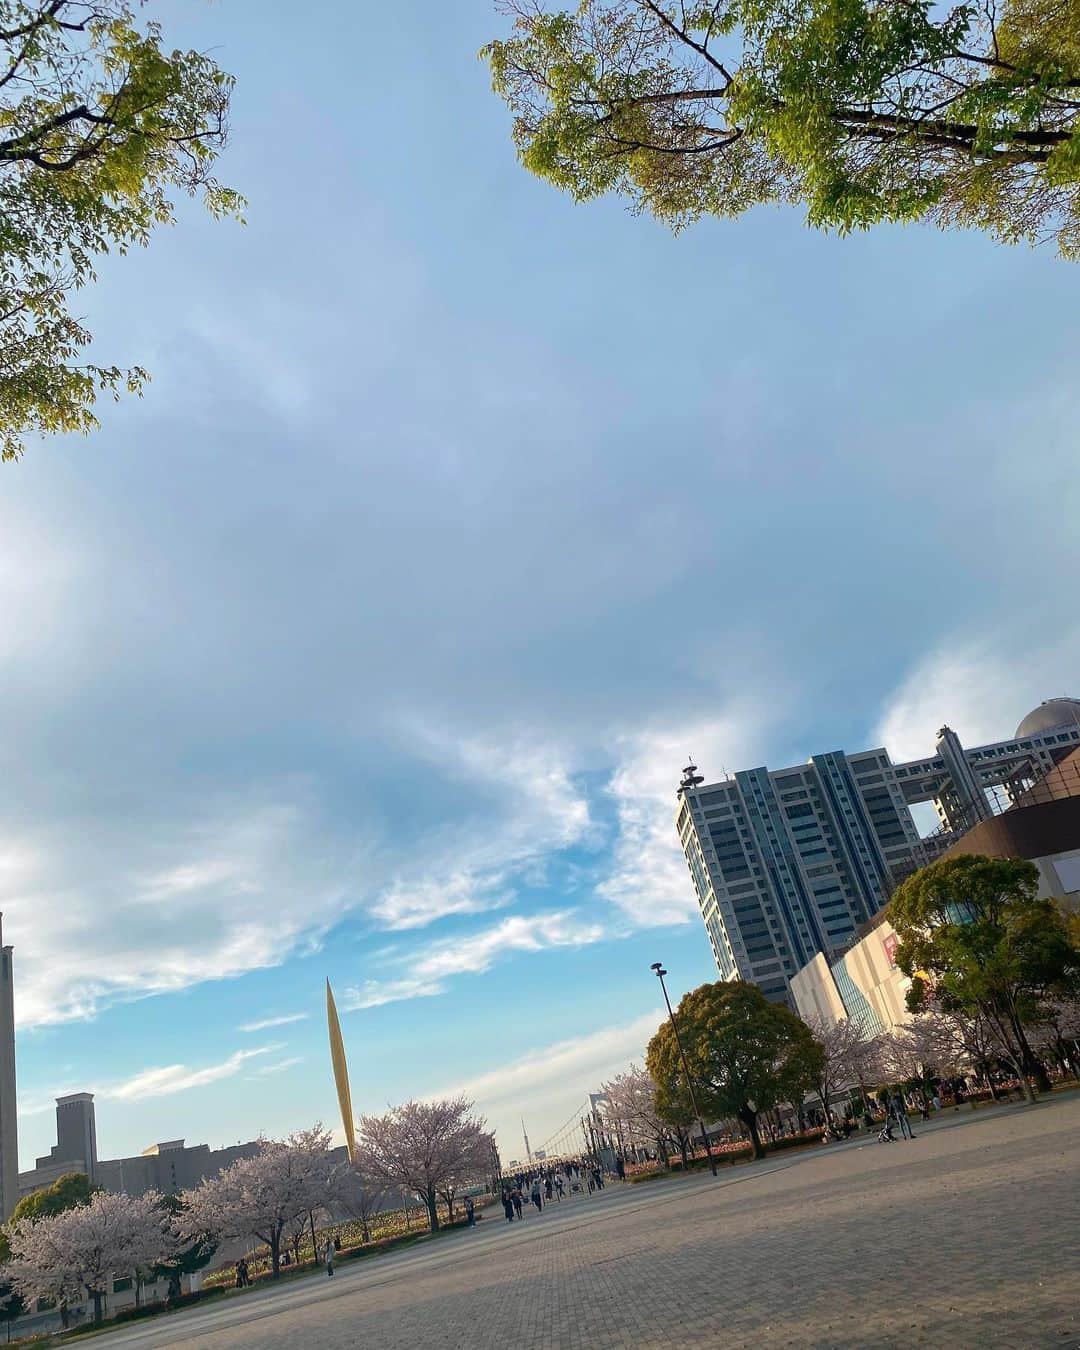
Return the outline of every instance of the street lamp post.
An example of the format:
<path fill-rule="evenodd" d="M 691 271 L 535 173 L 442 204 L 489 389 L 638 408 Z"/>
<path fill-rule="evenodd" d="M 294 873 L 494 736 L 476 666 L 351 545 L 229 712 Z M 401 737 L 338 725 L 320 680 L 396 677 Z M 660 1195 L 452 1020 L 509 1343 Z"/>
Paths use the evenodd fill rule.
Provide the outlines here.
<path fill-rule="evenodd" d="M 714 1178 L 717 1174 L 716 1164 L 711 1150 L 703 1117 L 698 1103 L 690 1069 L 664 979 L 667 972 L 659 961 L 650 965 L 660 982 L 684 1071 L 693 1109 L 698 1121 L 711 1172 Z"/>

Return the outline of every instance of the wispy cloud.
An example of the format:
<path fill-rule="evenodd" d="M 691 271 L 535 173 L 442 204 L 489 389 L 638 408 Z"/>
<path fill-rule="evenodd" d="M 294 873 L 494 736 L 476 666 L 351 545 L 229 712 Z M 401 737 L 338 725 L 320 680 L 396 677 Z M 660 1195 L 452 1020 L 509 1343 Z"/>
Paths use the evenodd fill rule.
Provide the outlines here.
<path fill-rule="evenodd" d="M 635 926 L 646 927 L 686 922 L 698 913 L 695 896 L 675 829 L 676 793 L 682 768 L 692 756 L 708 779 L 718 779 L 726 767 L 733 769 L 758 761 L 764 717 L 757 707 L 747 706 L 732 710 L 726 717 L 652 729 L 622 738 L 618 747 L 618 762 L 606 788 L 616 805 L 618 829 L 608 876 L 597 887 L 597 895 L 617 906 Z"/>
<path fill-rule="evenodd" d="M 586 1035 L 527 1050 L 518 1056 L 515 1063 L 456 1084 L 438 1095 L 464 1095 L 486 1105 L 512 1102 L 537 1092 L 537 1066 L 542 1064 L 544 1080 L 558 1082 L 560 1091 L 583 1075 L 595 1088 L 600 1080 L 599 1075 L 608 1076 L 634 1059 L 642 1057 L 647 1044 L 663 1020 L 664 1010 L 658 1007 L 626 1024 L 603 1027 Z"/>
<path fill-rule="evenodd" d="M 957 639 L 925 656 L 890 697 L 875 729 L 875 739 L 897 759 L 918 758 L 930 752 L 938 729 L 947 722 L 968 746 L 1009 738 L 1022 718 L 1044 699 L 1076 691 L 1061 687 L 1066 673 L 1080 668 L 1080 630 L 1063 632 L 1051 642 L 1026 644 L 1022 659 L 1016 659 L 1013 651 L 1003 652 L 999 637 Z"/>
<path fill-rule="evenodd" d="M 481 824 L 471 823 L 427 842 L 425 867 L 404 867 L 370 905 L 370 913 L 381 926 L 391 930 L 419 929 L 448 916 L 473 914 L 503 908 L 515 899 L 517 882 L 535 872 L 552 855 L 584 841 L 593 827 L 587 797 L 575 784 L 566 757 L 557 747 L 522 738 L 496 741 L 412 721 L 401 732 L 414 755 L 429 762 L 442 776 L 480 795 L 486 806 Z"/>
<path fill-rule="evenodd" d="M 452 915 L 472 914 L 499 908 L 513 900 L 514 894 L 505 872 L 500 870 L 486 876 L 460 870 L 444 880 L 426 877 L 414 881 L 396 880 L 390 888 L 380 896 L 372 909 L 373 916 L 388 930 L 403 930 L 424 927 L 436 920 Z"/>
<path fill-rule="evenodd" d="M 250 1061 L 278 1050 L 281 1046 L 269 1045 L 253 1049 L 238 1051 L 219 1063 L 194 1069 L 182 1064 L 148 1068 L 122 1082 L 98 1090 L 98 1095 L 103 1098 L 124 1101 L 133 1101 L 185 1092 L 236 1076 Z"/>
<path fill-rule="evenodd" d="M 603 925 L 582 919 L 573 910 L 524 916 L 510 916 L 496 925 L 464 937 L 438 941 L 407 961 L 409 974 L 383 981 L 370 980 L 344 991 L 342 1002 L 346 1009 L 352 1011 L 379 1006 L 390 1002 L 444 993 L 449 977 L 465 973 L 481 973 L 491 968 L 501 956 L 516 952 L 537 951 L 555 947 L 585 945 L 599 941 L 606 935 Z"/>
<path fill-rule="evenodd" d="M 664 1018 L 663 1009 L 657 1008 L 624 1024 L 607 1026 L 577 1038 L 535 1047 L 516 1056 L 513 1064 L 450 1085 L 432 1096 L 464 1095 L 475 1102 L 499 1133 L 502 1146 L 511 1150 L 519 1137 L 520 1119 L 526 1117 L 534 1146 L 562 1149 L 581 1147 L 577 1119 L 590 1092 L 643 1057 L 649 1041 Z M 571 1123 L 560 1137 L 548 1138 L 569 1119 Z"/>
<path fill-rule="evenodd" d="M 309 1014 L 305 1012 L 296 1013 L 273 1016 L 241 1025 L 237 1029 L 244 1033 L 254 1033 L 273 1028 L 297 1023 L 309 1019 Z"/>
<path fill-rule="evenodd" d="M 304 1062 L 304 1056 L 293 1056 L 271 1064 L 261 1065 L 254 1070 L 252 1076 L 258 1078 L 263 1078 L 273 1076 L 283 1072 Z"/>
<path fill-rule="evenodd" d="M 262 803 L 210 802 L 196 822 L 154 818 L 129 851 L 172 855 L 166 866 L 125 868 L 117 862 L 124 825 L 111 819 L 84 831 L 66 858 L 49 835 L 36 838 L 31 824 L 20 841 L 12 828 L 0 842 L 0 859 L 14 847 L 20 866 L 0 869 L 0 908 L 5 914 L 5 936 L 18 950 L 17 1016 L 22 1027 L 93 1017 L 105 1007 L 151 994 L 177 991 L 208 980 L 224 978 L 278 963 L 302 942 L 323 933 L 343 913 L 345 877 L 311 885 L 304 907 L 296 906 L 298 842 L 311 823 L 303 793 L 295 789 L 291 800 L 269 788 Z M 101 914 L 113 916 L 109 942 L 101 940 Z"/>

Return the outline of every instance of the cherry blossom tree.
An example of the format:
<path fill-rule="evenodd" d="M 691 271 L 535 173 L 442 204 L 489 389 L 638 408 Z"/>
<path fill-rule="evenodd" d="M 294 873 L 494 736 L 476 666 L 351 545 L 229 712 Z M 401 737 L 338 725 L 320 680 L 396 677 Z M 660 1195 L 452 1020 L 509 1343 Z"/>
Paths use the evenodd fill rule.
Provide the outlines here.
<path fill-rule="evenodd" d="M 492 1139 L 483 1119 L 473 1115 L 475 1104 L 462 1097 L 429 1102 L 410 1101 L 379 1116 L 363 1116 L 360 1122 L 359 1168 L 364 1175 L 418 1194 L 426 1204 L 431 1232 L 439 1228 L 437 1200 L 440 1192 L 484 1179 L 492 1156 Z"/>
<path fill-rule="evenodd" d="M 150 1192 L 138 1197 L 100 1192 L 83 1205 L 52 1216 L 16 1221 L 10 1232 L 11 1261 L 6 1269 L 14 1287 L 26 1300 L 47 1299 L 60 1304 L 62 1309 L 86 1290 L 93 1299 L 95 1322 L 102 1321 L 105 1294 L 115 1278 L 137 1277 L 139 1271 L 175 1254 L 181 1241 L 158 1193 Z"/>
<path fill-rule="evenodd" d="M 396 1190 L 386 1180 L 365 1174 L 356 1163 L 341 1170 L 336 1180 L 332 1202 L 332 1212 L 360 1224 L 364 1243 L 371 1241 L 370 1223 L 373 1217 L 384 1209 L 388 1198 Z"/>
<path fill-rule="evenodd" d="M 1053 1056 L 1064 1069 L 1080 1077 L 1080 994 L 1068 994 L 1046 999 L 1039 1011 L 1034 1033 L 1039 1049 Z"/>
<path fill-rule="evenodd" d="M 686 1156 L 690 1140 L 688 1130 L 672 1124 L 661 1117 L 655 1106 L 656 1083 L 644 1067 L 633 1063 L 628 1070 L 602 1085 L 601 1091 L 606 1098 L 602 1108 L 605 1121 L 616 1135 L 632 1147 L 659 1152 L 666 1165 L 671 1148 L 677 1148 Z"/>
<path fill-rule="evenodd" d="M 182 1233 L 190 1240 L 206 1233 L 215 1241 L 244 1240 L 253 1235 L 269 1247 L 273 1278 L 278 1278 L 283 1234 L 298 1221 L 308 1221 L 331 1202 L 337 1167 L 331 1153 L 331 1135 L 319 1123 L 311 1129 L 295 1132 L 284 1140 L 261 1140 L 258 1154 L 240 1160 L 181 1196 L 184 1208 L 178 1220 Z"/>
<path fill-rule="evenodd" d="M 820 1017 L 803 1018 L 823 1053 L 814 1076 L 813 1089 L 820 1102 L 827 1121 L 831 1099 L 838 1091 L 858 1085 L 865 1098 L 865 1080 L 873 1074 L 869 1063 L 872 1051 L 871 1043 L 859 1023 L 850 1019 L 833 1022 Z"/>

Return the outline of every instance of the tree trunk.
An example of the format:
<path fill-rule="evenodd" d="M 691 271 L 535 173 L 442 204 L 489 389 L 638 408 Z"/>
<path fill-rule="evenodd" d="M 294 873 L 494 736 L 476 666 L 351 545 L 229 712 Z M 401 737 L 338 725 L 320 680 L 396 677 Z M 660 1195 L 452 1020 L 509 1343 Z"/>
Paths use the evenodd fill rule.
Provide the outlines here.
<path fill-rule="evenodd" d="M 437 1199 L 436 1192 L 432 1189 L 427 1192 L 425 1197 L 428 1213 L 430 1228 L 431 1232 L 438 1231 L 440 1225 L 437 1210 Z"/>
<path fill-rule="evenodd" d="M 169 1273 L 168 1301 L 174 1302 L 180 1299 L 182 1295 L 182 1289 L 181 1274 L 179 1270 L 175 1268 Z"/>
<path fill-rule="evenodd" d="M 101 1291 L 93 1290 L 90 1291 L 94 1306 L 94 1321 L 96 1325 L 101 1325 L 103 1318 L 103 1297 Z"/>
<path fill-rule="evenodd" d="M 272 1277 L 275 1280 L 279 1278 L 280 1270 L 280 1256 L 281 1232 L 280 1229 L 271 1233 L 269 1245 L 270 1249 Z"/>
<path fill-rule="evenodd" d="M 317 1266 L 319 1262 L 319 1254 L 317 1244 L 316 1234 L 313 1211 L 309 1211 L 309 1218 L 311 1230 L 313 1249 L 313 1264 Z"/>
<path fill-rule="evenodd" d="M 745 1106 L 738 1113 L 739 1119 L 749 1130 L 754 1159 L 760 1159 L 764 1157 L 764 1151 L 761 1141 L 758 1126 L 758 1113 Z"/>
<path fill-rule="evenodd" d="M 1039 1092 L 1048 1093 L 1052 1091 L 1052 1083 L 1042 1061 L 1035 1053 L 1031 1046 L 1024 1028 L 1018 1017 L 1011 1017 L 1012 1026 L 1020 1052 L 1021 1066 L 1024 1078 L 1033 1077 Z"/>

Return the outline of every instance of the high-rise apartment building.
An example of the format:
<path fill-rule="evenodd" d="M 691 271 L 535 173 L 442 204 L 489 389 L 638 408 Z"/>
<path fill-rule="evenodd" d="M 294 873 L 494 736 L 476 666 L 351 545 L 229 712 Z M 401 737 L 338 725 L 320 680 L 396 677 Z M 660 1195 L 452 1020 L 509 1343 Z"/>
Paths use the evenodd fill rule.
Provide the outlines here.
<path fill-rule="evenodd" d="M 837 751 L 812 756 L 806 764 L 776 771 L 757 767 L 707 785 L 693 764 L 687 767 L 678 791 L 677 828 L 720 976 L 753 981 L 773 1000 L 789 1000 L 789 978 L 818 952 L 837 956 L 888 897 L 897 881 L 945 850 L 962 831 L 995 814 L 995 794 L 1007 805 L 1080 743 L 1080 700 L 1050 699 L 1022 721 L 1013 739 L 967 750 L 949 727 L 942 727 L 931 757 L 895 764 L 884 747 L 847 754 Z M 934 801 L 942 825 L 932 838 L 921 839 L 909 808 L 924 801 Z"/>
<path fill-rule="evenodd" d="M 6 1221 L 19 1199 L 18 1178 L 18 1152 L 13 983 L 13 949 L 2 942 L 2 915 L 0 915 L 0 1222 Z"/>

